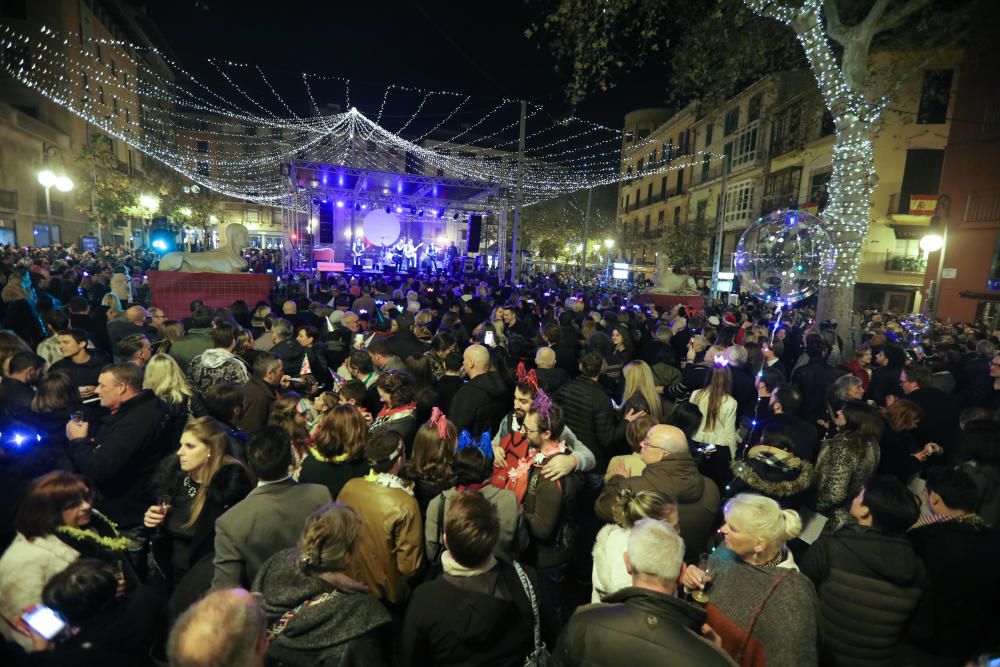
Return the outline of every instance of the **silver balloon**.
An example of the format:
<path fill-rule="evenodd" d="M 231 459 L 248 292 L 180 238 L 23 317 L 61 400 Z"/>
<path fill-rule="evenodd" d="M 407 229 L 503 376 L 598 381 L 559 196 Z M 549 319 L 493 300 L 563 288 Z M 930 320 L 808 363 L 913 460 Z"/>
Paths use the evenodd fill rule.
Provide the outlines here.
<path fill-rule="evenodd" d="M 740 278 L 743 287 L 760 300 L 788 305 L 808 297 L 816 292 L 824 275 L 830 275 L 835 267 L 836 251 L 831 238 L 818 217 L 803 211 L 785 210 L 772 213 L 757 220 L 741 236 L 734 255 L 734 270 Z"/>

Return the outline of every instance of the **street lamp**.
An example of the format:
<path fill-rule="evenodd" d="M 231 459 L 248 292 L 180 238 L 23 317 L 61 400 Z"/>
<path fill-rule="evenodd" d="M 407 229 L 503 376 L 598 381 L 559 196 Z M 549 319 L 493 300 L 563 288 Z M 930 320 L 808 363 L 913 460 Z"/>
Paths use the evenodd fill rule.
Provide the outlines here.
<path fill-rule="evenodd" d="M 943 236 L 933 231 L 932 232 L 922 237 L 920 241 L 920 248 L 927 252 L 935 252 L 943 248 L 944 240 Z"/>
<path fill-rule="evenodd" d="M 922 237 L 919 244 L 921 249 L 929 253 L 938 252 L 938 265 L 935 280 L 931 282 L 930 301 L 928 312 L 931 318 L 936 318 L 939 304 L 945 251 L 947 240 L 947 225 L 942 225 L 939 216 L 934 216 L 928 229 L 928 233 Z"/>
<path fill-rule="evenodd" d="M 610 278 L 610 264 L 611 250 L 616 242 L 612 239 L 609 238 L 604 240 L 604 245 L 606 249 L 606 275 L 605 279 L 607 283 Z"/>
<path fill-rule="evenodd" d="M 47 168 L 40 171 L 37 176 L 38 183 L 45 188 L 46 210 L 47 222 L 50 228 L 50 234 L 52 224 L 50 194 L 50 190 L 54 186 L 61 192 L 68 192 L 72 190 L 74 185 L 72 180 L 64 174 L 59 175 Z"/>

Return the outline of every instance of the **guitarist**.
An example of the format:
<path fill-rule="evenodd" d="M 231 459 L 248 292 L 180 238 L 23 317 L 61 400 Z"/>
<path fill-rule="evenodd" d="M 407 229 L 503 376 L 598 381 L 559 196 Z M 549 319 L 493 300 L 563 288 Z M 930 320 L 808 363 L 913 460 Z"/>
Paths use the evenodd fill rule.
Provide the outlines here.
<path fill-rule="evenodd" d="M 414 246 L 411 239 L 406 238 L 403 248 L 403 254 L 406 260 L 408 269 L 413 268 L 417 266 L 417 255 L 418 251 L 424 244 L 424 243 Z"/>

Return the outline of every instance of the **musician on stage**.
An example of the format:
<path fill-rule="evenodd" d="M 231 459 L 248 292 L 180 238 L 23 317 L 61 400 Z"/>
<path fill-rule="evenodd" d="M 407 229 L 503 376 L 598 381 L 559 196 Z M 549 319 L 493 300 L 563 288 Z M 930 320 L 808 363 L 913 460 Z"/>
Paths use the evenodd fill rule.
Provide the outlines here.
<path fill-rule="evenodd" d="M 457 271 L 456 264 L 459 253 L 454 241 L 452 241 L 446 252 L 448 271 L 450 275 L 455 275 Z"/>
<path fill-rule="evenodd" d="M 438 263 L 438 252 L 435 245 L 431 244 L 428 248 L 425 254 L 425 260 L 426 260 L 429 273 L 436 274 L 439 268 Z"/>
<path fill-rule="evenodd" d="M 407 238 L 403 249 L 403 253 L 407 264 L 407 268 L 415 268 L 418 266 L 417 259 L 419 250 L 424 244 L 423 242 L 415 246 L 411 238 Z"/>
<path fill-rule="evenodd" d="M 403 237 L 392 247 L 392 260 L 397 273 L 401 272 L 403 260 L 404 259 L 405 247 L 409 240 Z"/>
<path fill-rule="evenodd" d="M 362 270 L 362 258 L 365 251 L 365 244 L 363 239 L 359 236 L 355 236 L 352 246 L 353 266 L 356 270 Z"/>

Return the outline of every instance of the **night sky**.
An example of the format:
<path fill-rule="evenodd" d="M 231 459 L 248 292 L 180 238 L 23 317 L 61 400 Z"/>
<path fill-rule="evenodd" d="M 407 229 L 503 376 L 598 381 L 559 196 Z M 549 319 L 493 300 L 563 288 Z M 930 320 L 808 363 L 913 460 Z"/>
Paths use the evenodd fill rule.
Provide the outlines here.
<path fill-rule="evenodd" d="M 301 81 L 302 72 L 351 78 L 352 104 L 373 117 L 379 108 L 386 85 L 391 83 L 474 95 L 468 114 L 454 117 L 456 122 L 470 122 L 502 98 L 526 99 L 545 106 L 556 119 L 571 111 L 565 100 L 562 80 L 542 42 L 523 37 L 540 3 L 525 4 L 522 0 L 480 3 L 433 0 L 403 0 L 396 2 L 295 2 L 256 4 L 238 0 L 156 0 L 148 4 L 148 11 L 180 63 L 212 86 L 222 82 L 207 61 L 210 57 L 260 66 L 288 104 L 299 113 L 308 112 L 308 99 Z M 661 104 L 665 85 L 651 84 L 649 74 L 638 72 L 607 93 L 595 94 L 574 111 L 579 117 L 620 128 L 624 113 L 634 108 Z M 396 105 L 385 109 L 388 129 L 403 122 L 416 108 L 420 97 L 396 96 Z M 313 81 L 313 93 L 319 104 L 345 104 L 343 83 Z M 279 109 L 274 97 L 258 77 L 249 75 L 237 80 L 252 95 Z M 426 113 L 446 113 L 447 98 Z M 230 89 L 223 94 L 239 96 Z"/>

